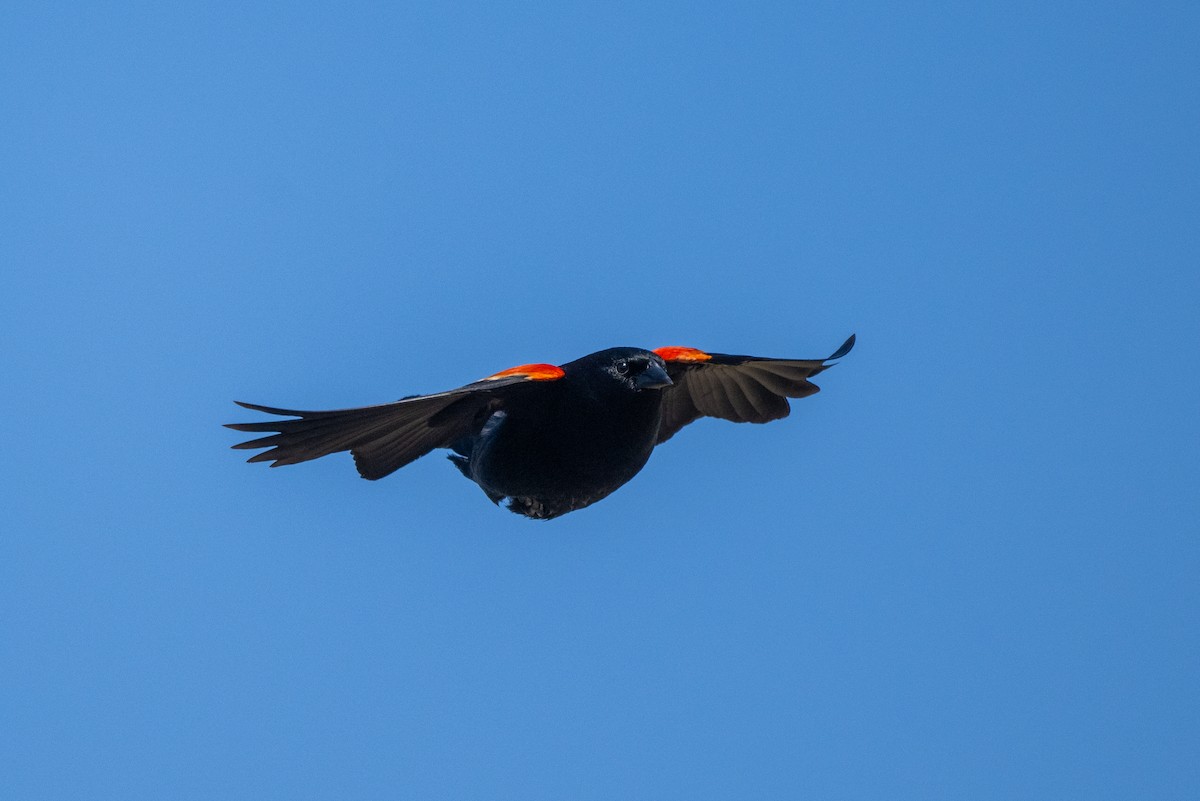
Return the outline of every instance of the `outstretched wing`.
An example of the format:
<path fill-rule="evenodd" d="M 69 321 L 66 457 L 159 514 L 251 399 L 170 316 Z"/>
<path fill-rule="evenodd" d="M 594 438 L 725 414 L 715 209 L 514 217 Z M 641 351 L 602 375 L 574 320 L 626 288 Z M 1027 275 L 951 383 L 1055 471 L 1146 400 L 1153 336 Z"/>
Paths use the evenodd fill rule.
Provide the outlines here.
<path fill-rule="evenodd" d="M 827 359 L 811 360 L 778 359 L 711 353 L 691 348 L 661 348 L 654 351 L 667 363 L 667 370 L 674 384 L 662 390 L 662 420 L 657 442 L 664 442 L 686 425 L 702 416 L 710 416 L 737 422 L 763 423 L 788 416 L 790 409 L 787 398 L 802 398 L 818 392 L 819 388 L 807 380 L 829 367 L 831 361 L 849 353 L 856 341 L 853 335 Z"/>
<path fill-rule="evenodd" d="M 477 432 L 493 411 L 500 409 L 515 397 L 561 378 L 564 371 L 552 365 L 536 364 L 512 368 L 452 391 L 408 398 L 389 404 L 328 411 L 301 411 L 236 402 L 244 408 L 297 419 L 228 424 L 227 428 L 247 432 L 275 432 L 270 435 L 231 446 L 236 449 L 268 449 L 249 458 L 249 462 L 270 461 L 272 467 L 299 463 L 349 449 L 362 478 L 380 479 L 436 448 L 449 447 L 459 439 Z"/>

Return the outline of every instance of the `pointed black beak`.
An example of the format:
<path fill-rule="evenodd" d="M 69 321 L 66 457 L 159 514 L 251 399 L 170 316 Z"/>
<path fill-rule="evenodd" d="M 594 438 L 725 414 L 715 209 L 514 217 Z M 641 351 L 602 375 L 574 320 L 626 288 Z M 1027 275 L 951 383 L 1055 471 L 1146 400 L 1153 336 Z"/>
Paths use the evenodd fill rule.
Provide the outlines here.
<path fill-rule="evenodd" d="M 639 389 L 658 389 L 669 386 L 673 384 L 665 369 L 656 362 L 651 360 L 650 365 L 636 377 L 635 382 Z"/>

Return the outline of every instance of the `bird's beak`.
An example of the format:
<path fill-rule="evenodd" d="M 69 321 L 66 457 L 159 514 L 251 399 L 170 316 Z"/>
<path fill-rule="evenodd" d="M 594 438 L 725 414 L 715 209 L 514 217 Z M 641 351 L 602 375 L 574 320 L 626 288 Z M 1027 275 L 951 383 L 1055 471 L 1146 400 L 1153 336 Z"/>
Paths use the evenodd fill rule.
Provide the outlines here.
<path fill-rule="evenodd" d="M 636 386 L 640 389 L 657 389 L 669 386 L 673 384 L 665 369 L 656 362 L 651 362 L 651 364 L 641 373 L 635 379 Z"/>

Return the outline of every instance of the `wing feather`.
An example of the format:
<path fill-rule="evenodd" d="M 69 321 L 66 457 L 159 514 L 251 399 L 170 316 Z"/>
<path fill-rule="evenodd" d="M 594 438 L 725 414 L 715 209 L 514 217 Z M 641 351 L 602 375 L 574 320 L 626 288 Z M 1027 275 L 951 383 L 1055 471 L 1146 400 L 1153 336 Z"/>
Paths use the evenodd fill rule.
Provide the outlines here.
<path fill-rule="evenodd" d="M 473 383 L 452 391 L 407 398 L 388 404 L 327 411 L 303 411 L 236 402 L 245 408 L 295 419 L 228 424 L 231 429 L 247 432 L 274 432 L 269 435 L 233 445 L 235 449 L 268 449 L 249 457 L 248 462 L 270 461 L 272 467 L 294 464 L 342 451 L 351 451 L 360 475 L 372 480 L 384 477 L 436 448 L 447 447 L 476 430 L 494 409 L 500 408 L 511 396 L 551 383 L 551 379 L 523 374 L 512 374 Z"/>
<path fill-rule="evenodd" d="M 744 375 L 733 369 L 713 378 L 718 378 L 724 396 L 728 399 L 736 417 L 741 420 L 756 421 L 760 416 L 752 398 L 753 393 L 743 383 Z"/>
<path fill-rule="evenodd" d="M 667 348 L 656 351 L 661 355 L 677 352 L 689 354 L 687 359 L 666 359 L 668 372 L 675 384 L 663 390 L 662 414 L 658 442 L 664 442 L 686 425 L 704 415 L 738 422 L 762 423 L 785 417 L 790 413 L 789 398 L 804 398 L 820 390 L 808 380 L 829 367 L 831 360 L 846 355 L 854 345 L 856 337 L 852 336 L 828 359 L 806 360 L 780 359 L 722 354 L 708 354 L 688 348 Z"/>

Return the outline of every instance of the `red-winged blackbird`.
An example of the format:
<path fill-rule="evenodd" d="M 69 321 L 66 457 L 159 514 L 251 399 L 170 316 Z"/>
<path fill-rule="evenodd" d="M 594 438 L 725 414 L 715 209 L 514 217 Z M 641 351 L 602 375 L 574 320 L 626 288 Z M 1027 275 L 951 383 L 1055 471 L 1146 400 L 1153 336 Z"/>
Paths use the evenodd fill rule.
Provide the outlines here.
<path fill-rule="evenodd" d="M 611 494 L 641 470 L 654 448 L 701 415 L 739 422 L 763 423 L 789 415 L 788 398 L 802 398 L 819 391 L 809 380 L 852 349 L 856 337 L 852 336 L 826 360 L 791 360 L 709 353 L 692 348 L 670 347 L 650 351 L 627 347 L 599 351 L 563 365 L 531 364 L 514 367 L 452 391 L 409 397 L 384 405 L 329 411 L 297 411 L 236 402 L 245 408 L 298 419 L 227 425 L 237 431 L 278 433 L 232 446 L 241 449 L 270 448 L 247 461 L 271 461 L 273 467 L 306 461 L 349 449 L 361 476 L 370 480 L 380 479 L 438 447 L 455 451 L 448 458 L 496 504 L 506 499 L 509 510 L 533 518 L 550 519 L 587 506 Z"/>

